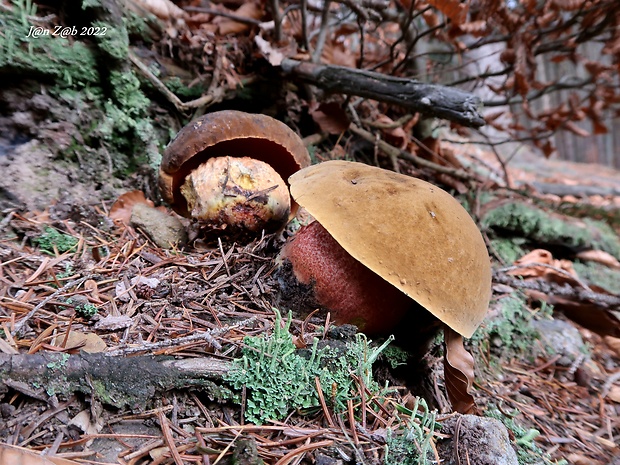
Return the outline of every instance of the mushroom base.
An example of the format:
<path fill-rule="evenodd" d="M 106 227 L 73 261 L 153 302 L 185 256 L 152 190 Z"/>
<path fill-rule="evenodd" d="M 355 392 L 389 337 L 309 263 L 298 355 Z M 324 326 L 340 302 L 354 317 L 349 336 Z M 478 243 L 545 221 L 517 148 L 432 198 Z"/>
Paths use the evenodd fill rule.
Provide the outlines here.
<path fill-rule="evenodd" d="M 392 333 L 414 303 L 409 297 L 349 255 L 317 221 L 299 230 L 295 236 L 285 244 L 279 256 L 280 266 L 276 275 L 281 287 L 280 305 L 284 308 L 305 314 L 318 308 L 323 308 L 331 312 L 331 319 L 337 324 L 354 324 L 362 331 L 371 335 Z"/>

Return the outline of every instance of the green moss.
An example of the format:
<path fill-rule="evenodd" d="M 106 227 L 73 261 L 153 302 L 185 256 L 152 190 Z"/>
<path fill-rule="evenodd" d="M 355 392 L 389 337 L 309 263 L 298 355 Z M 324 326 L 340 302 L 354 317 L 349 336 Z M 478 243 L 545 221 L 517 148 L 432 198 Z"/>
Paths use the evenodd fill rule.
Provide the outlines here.
<path fill-rule="evenodd" d="M 585 262 L 575 261 L 573 264 L 575 270 L 580 278 L 584 279 L 589 284 L 599 286 L 612 293 L 616 294 L 620 294 L 620 270 L 616 270 L 595 262 Z"/>
<path fill-rule="evenodd" d="M 515 444 L 519 465 L 567 465 L 566 460 L 553 460 L 533 441 L 541 433 L 534 429 L 525 429 L 514 419 L 518 411 L 516 411 L 509 416 L 505 414 L 494 404 L 490 404 L 484 414 L 487 417 L 496 419 L 503 423 L 515 438 L 514 444 Z"/>
<path fill-rule="evenodd" d="M 409 358 L 409 353 L 401 348 L 396 346 L 389 346 L 385 348 L 381 356 L 389 363 L 392 368 L 395 368 L 402 365 L 406 365 Z"/>
<path fill-rule="evenodd" d="M 189 99 L 195 99 L 201 97 L 205 91 L 204 86 L 198 85 L 192 87 L 188 87 L 183 83 L 179 77 L 173 75 L 173 77 L 165 81 L 165 84 L 168 89 L 172 91 L 175 95 Z"/>
<path fill-rule="evenodd" d="M 490 240 L 490 242 L 492 249 L 505 263 L 510 264 L 514 263 L 518 259 L 527 253 L 521 246 L 526 242 L 524 238 L 515 237 L 509 238 L 504 238 L 498 237 Z"/>
<path fill-rule="evenodd" d="M 89 36 L 89 43 L 81 42 L 82 37 L 78 35 L 66 38 L 49 34 L 28 38 L 30 29 L 40 25 L 29 23 L 28 16 L 36 16 L 36 6 L 29 0 L 13 0 L 12 12 L 0 11 L 0 24 L 2 28 L 0 35 L 0 74 L 17 74 L 31 76 L 44 75 L 53 83 L 49 88 L 49 93 L 66 103 L 68 107 L 76 109 L 69 115 L 60 113 L 61 109 L 51 108 L 49 121 L 67 121 L 72 123 L 74 143 L 69 148 L 63 147 L 61 152 L 64 157 L 88 165 L 83 172 L 93 177 L 112 162 L 115 174 L 125 177 L 133 173 L 139 165 L 148 164 L 155 169 L 161 161 L 160 149 L 168 140 L 167 134 L 158 134 L 149 112 L 150 102 L 141 89 L 141 83 L 128 61 L 129 36 L 126 25 L 130 23 L 134 29 L 138 20 L 125 21 L 125 17 L 115 25 L 94 21 L 92 27 L 106 27 L 105 35 Z M 93 0 L 81 3 L 83 9 L 102 7 L 99 1 Z M 105 74 L 99 75 L 99 69 L 105 70 Z"/>
<path fill-rule="evenodd" d="M 69 354 L 63 353 L 60 359 L 54 362 L 51 362 L 47 364 L 47 368 L 53 371 L 56 370 L 63 368 L 67 362 L 69 360 L 70 356 Z"/>
<path fill-rule="evenodd" d="M 538 333 L 530 324 L 530 320 L 534 317 L 534 313 L 528 309 L 524 296 L 518 292 L 498 300 L 495 304 L 497 314 L 484 320 L 482 324 L 476 331 L 470 341 L 475 350 L 484 353 L 494 352 L 498 355 L 497 360 L 501 357 L 511 357 L 515 355 L 524 355 L 529 353 L 532 341 L 538 338 Z M 538 314 L 543 315 L 551 314 L 551 308 L 547 306 Z"/>
<path fill-rule="evenodd" d="M 51 227 L 46 227 L 41 235 L 33 239 L 33 242 L 39 246 L 43 252 L 53 255 L 55 254 L 55 250 L 61 253 L 67 252 L 76 247 L 78 243 L 78 239 L 66 234 L 61 233 Z"/>
<path fill-rule="evenodd" d="M 100 21 L 95 21 L 91 25 L 106 31 L 106 34 L 92 36 L 96 40 L 101 51 L 108 57 L 119 60 L 124 60 L 127 58 L 129 49 L 129 39 L 126 27 L 120 27 Z"/>
<path fill-rule="evenodd" d="M 324 399 L 338 412 L 346 409 L 348 399 L 356 399 L 356 391 L 351 373 L 357 374 L 368 388 L 375 391 L 380 387 L 372 380 L 371 371 L 372 364 L 390 340 L 380 348 L 371 348 L 363 335 L 358 334 L 355 343 L 347 344 L 345 352 L 328 347 L 318 349 L 318 341 L 303 355 L 296 348 L 289 333 L 290 320 L 282 327 L 279 312 L 277 314 L 273 335 L 268 336 L 246 337 L 241 358 L 235 360 L 226 378 L 236 390 L 246 388 L 246 405 L 245 414 L 248 421 L 259 424 L 269 420 L 283 420 L 292 410 L 309 411 L 317 409 L 320 405 L 315 379 L 318 378 Z"/>
<path fill-rule="evenodd" d="M 0 73 L 11 73 L 27 75 L 37 74 L 47 76 L 67 86 L 83 86 L 99 82 L 99 74 L 97 70 L 96 51 L 81 42 L 72 40 L 68 38 L 52 35 L 53 30 L 46 30 L 43 35 L 28 37 L 32 27 L 42 31 L 39 24 L 29 23 L 28 16 L 36 16 L 36 7 L 30 0 L 14 0 L 11 13 L 3 11 L 0 17 L 0 24 L 2 28 L 0 35 Z"/>
<path fill-rule="evenodd" d="M 92 304 L 84 304 L 82 305 L 78 305 L 75 307 L 75 311 L 81 316 L 87 319 L 91 318 L 98 313 L 98 310 L 96 306 Z"/>
<path fill-rule="evenodd" d="M 575 248 L 586 247 L 605 251 L 620 258 L 620 241 L 617 236 L 609 226 L 603 222 L 591 220 L 579 221 L 573 218 L 551 214 L 535 206 L 519 202 L 509 202 L 501 205 L 485 214 L 481 221 L 482 227 L 487 230 L 506 231 L 539 243 L 550 244 L 557 244 Z"/>
<path fill-rule="evenodd" d="M 431 444 L 436 424 L 436 411 L 430 411 L 424 399 L 416 398 L 414 407 L 411 411 L 400 406 L 399 410 L 406 410 L 410 417 L 403 431 L 398 431 L 388 430 L 385 449 L 385 465 L 429 465 L 434 462 L 434 455 L 432 452 Z"/>

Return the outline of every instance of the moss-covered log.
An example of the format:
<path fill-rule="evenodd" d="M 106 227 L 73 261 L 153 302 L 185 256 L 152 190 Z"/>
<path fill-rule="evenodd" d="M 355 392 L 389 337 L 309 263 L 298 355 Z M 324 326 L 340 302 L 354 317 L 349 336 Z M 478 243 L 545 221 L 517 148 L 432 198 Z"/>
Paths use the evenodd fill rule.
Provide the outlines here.
<path fill-rule="evenodd" d="M 24 354 L 14 355 L 0 354 L 0 397 L 11 388 L 38 398 L 56 394 L 66 396 L 78 392 L 93 396 L 103 403 L 116 407 L 144 407 L 145 403 L 157 393 L 173 389 L 196 388 L 205 391 L 215 400 L 223 400 L 231 396 L 228 390 L 216 384 L 229 369 L 229 362 L 213 358 L 174 359 L 169 357 L 141 356 L 131 357 L 112 357 L 99 353 L 89 354 L 84 352 L 73 355 L 61 353 L 47 353 L 42 352 L 35 354 Z"/>
<path fill-rule="evenodd" d="M 579 219 L 557 213 L 544 210 L 528 202 L 508 199 L 490 201 L 482 207 L 481 222 L 483 229 L 493 232 L 499 236 L 519 237 L 523 238 L 539 247 L 552 246 L 561 246 L 576 252 L 583 249 L 593 249 L 605 251 L 616 257 L 620 257 L 620 239 L 610 226 L 604 222 L 587 219 Z"/>

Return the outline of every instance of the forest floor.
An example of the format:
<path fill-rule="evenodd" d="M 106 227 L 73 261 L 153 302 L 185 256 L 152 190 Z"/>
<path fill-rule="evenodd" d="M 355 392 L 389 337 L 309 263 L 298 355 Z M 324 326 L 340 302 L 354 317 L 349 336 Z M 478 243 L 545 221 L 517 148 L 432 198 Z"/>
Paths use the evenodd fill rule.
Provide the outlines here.
<path fill-rule="evenodd" d="M 107 100 L 100 96 L 118 89 L 112 72 L 100 89 L 93 81 L 83 88 L 52 90 L 55 77 L 0 89 L 0 403 L 0 443 L 45 453 L 56 463 L 188 463 L 275 464 L 408 463 L 498 464 L 485 454 L 491 431 L 478 434 L 453 412 L 446 396 L 441 338 L 437 336 L 423 354 L 405 353 L 394 343 L 379 351 L 384 339 L 369 342 L 348 328 L 331 327 L 324 313 L 307 317 L 275 313 L 279 304 L 276 255 L 302 219 L 292 223 L 282 234 L 265 235 L 244 243 L 224 239 L 213 243 L 191 242 L 183 248 L 157 247 L 147 224 L 139 227 L 112 217 L 113 205 L 129 191 L 162 206 L 156 185 L 159 141 L 169 141 L 186 120 L 142 68 L 127 73 L 127 61 L 107 58 L 106 64 L 133 78 L 121 80 L 131 91 Z M 374 135 L 370 141 L 346 129 L 332 130 L 342 117 L 329 106 L 311 116 L 304 87 L 269 78 L 259 80 L 243 29 L 227 45 L 219 42 L 207 69 L 219 78 L 198 91 L 213 98 L 197 112 L 231 108 L 277 115 L 303 135 L 315 162 L 345 157 L 424 178 L 454 193 L 470 211 L 486 238 L 494 268 L 493 296 L 486 320 L 466 344 L 476 361 L 474 391 L 477 415 L 502 421 L 521 464 L 618 465 L 620 433 L 620 173 L 605 167 L 545 159 L 524 147 L 502 167 L 497 154 L 470 143 L 454 144 L 432 139 L 433 153 L 414 147 L 406 121 L 398 111 L 388 119 L 386 106 L 365 100 L 355 107 Z M 316 339 L 324 347 L 347 347 L 339 369 L 331 369 L 330 390 L 322 389 L 318 374 L 308 379 Z M 197 27 L 190 39 L 167 32 L 160 44 L 195 66 L 194 52 L 205 48 Z M 134 46 L 131 57 L 160 67 L 162 80 L 180 69 L 168 58 L 142 46 Z M 444 173 L 402 157 L 391 157 L 377 148 L 375 137 L 432 160 Z M 44 457 L 0 447 L 0 459 L 12 457 L 16 463 L 46 464 Z M 149 109 L 140 114 L 140 88 L 147 90 Z M 159 213 L 189 224 L 163 205 Z M 256 377 L 240 386 L 239 372 Z M 372 126 L 365 117 L 395 126 Z M 247 63 L 249 79 L 239 75 Z M 189 92 L 191 86 L 169 86 Z"/>

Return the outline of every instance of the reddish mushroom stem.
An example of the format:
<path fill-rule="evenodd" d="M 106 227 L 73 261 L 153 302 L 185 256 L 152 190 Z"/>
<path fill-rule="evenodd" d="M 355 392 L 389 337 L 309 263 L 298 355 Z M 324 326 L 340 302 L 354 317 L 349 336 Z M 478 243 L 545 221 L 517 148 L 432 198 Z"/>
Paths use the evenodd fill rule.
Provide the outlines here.
<path fill-rule="evenodd" d="M 279 275 L 282 286 L 282 304 L 294 310 L 310 311 L 319 306 L 331 311 L 332 319 L 336 324 L 355 324 L 362 331 L 368 334 L 385 334 L 391 332 L 413 304 L 409 297 L 355 259 L 340 246 L 324 227 L 315 221 L 309 225 L 301 228 L 296 234 L 283 248 L 279 257 L 282 262 Z"/>

